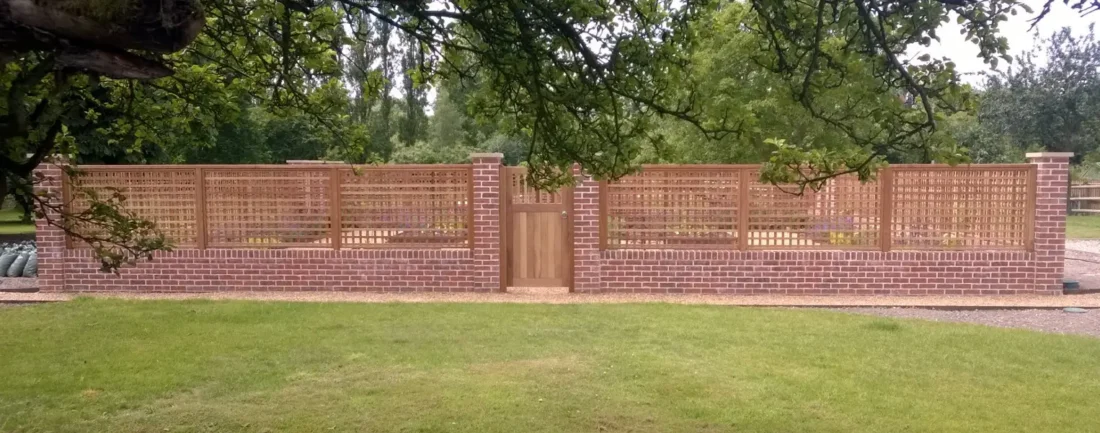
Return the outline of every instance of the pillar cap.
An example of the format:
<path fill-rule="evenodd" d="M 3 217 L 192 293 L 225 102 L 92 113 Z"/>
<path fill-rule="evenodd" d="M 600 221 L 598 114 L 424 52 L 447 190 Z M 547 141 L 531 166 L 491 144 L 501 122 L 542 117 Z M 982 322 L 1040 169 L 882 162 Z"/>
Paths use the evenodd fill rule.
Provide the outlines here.
<path fill-rule="evenodd" d="M 1057 158 L 1059 157 L 1070 158 L 1074 156 L 1074 152 L 1030 152 L 1025 154 L 1025 158 Z"/>
<path fill-rule="evenodd" d="M 469 155 L 471 159 L 503 159 L 504 156 L 503 153 L 473 153 Z"/>

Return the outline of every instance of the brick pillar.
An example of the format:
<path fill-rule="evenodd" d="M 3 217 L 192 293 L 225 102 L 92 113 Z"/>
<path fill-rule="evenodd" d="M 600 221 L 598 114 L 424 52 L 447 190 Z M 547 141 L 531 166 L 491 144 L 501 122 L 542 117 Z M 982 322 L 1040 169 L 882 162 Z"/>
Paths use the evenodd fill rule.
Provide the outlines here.
<path fill-rule="evenodd" d="M 65 290 L 64 257 L 66 246 L 65 235 L 63 230 L 53 225 L 48 224 L 47 221 L 59 222 L 61 215 L 57 212 L 45 207 L 43 217 L 36 217 L 36 237 L 38 264 L 38 278 L 39 290 L 45 292 L 56 292 Z M 34 192 L 40 196 L 48 199 L 50 204 L 62 204 L 62 183 L 63 171 L 61 166 L 53 162 L 43 161 L 34 171 L 32 179 L 34 183 Z"/>
<path fill-rule="evenodd" d="M 477 291 L 499 291 L 501 266 L 500 177 L 503 153 L 476 153 L 471 155 L 473 166 L 473 193 L 474 233 L 471 254 L 473 261 L 474 285 L 473 289 Z"/>
<path fill-rule="evenodd" d="M 1062 289 L 1065 249 L 1065 229 L 1069 175 L 1069 163 L 1072 153 L 1042 152 L 1025 154 L 1030 163 L 1037 165 L 1037 175 L 1034 234 L 1035 269 L 1035 292 L 1043 294 L 1060 294 Z"/>
<path fill-rule="evenodd" d="M 573 171 L 576 181 L 573 193 L 573 291 L 581 293 L 591 293 L 600 291 L 600 267 L 599 222 L 600 215 L 599 196 L 599 183 L 583 173 L 578 165 L 574 165 Z"/>

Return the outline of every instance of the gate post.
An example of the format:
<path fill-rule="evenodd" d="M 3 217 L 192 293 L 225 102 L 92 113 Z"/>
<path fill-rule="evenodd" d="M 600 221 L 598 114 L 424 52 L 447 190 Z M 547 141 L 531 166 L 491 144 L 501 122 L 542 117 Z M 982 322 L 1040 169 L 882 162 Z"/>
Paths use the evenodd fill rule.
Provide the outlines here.
<path fill-rule="evenodd" d="M 47 222 L 51 220 L 60 223 L 62 215 L 53 207 L 39 207 L 44 217 L 36 217 L 36 229 L 35 236 L 37 248 L 39 290 L 45 292 L 57 292 L 65 290 L 65 256 L 67 240 L 64 230 Z M 67 162 L 61 157 L 52 160 L 43 160 L 33 173 L 32 178 L 34 192 L 52 205 L 64 206 L 69 198 L 64 192 L 65 175 L 62 166 Z"/>
<path fill-rule="evenodd" d="M 573 174 L 576 181 L 573 191 L 573 225 L 572 229 L 573 257 L 572 264 L 573 292 L 589 293 L 601 291 L 600 273 L 600 218 L 604 218 L 600 213 L 600 183 L 582 172 L 580 166 L 575 164 L 573 168 Z"/>
<path fill-rule="evenodd" d="M 473 153 L 471 157 L 473 168 L 473 200 L 472 204 L 473 220 L 473 240 L 470 247 L 473 266 L 474 291 L 484 292 L 489 291 L 499 291 L 501 286 L 500 277 L 502 256 L 501 251 L 501 225 L 500 200 L 500 178 L 503 153 Z"/>
<path fill-rule="evenodd" d="M 1040 152 L 1026 154 L 1028 161 L 1037 166 L 1034 204 L 1034 228 L 1033 240 L 1035 259 L 1035 292 L 1042 294 L 1062 294 L 1062 284 L 1064 273 L 1065 240 L 1065 229 L 1067 209 L 1067 197 L 1069 178 L 1069 160 L 1074 154 L 1070 152 Z"/>

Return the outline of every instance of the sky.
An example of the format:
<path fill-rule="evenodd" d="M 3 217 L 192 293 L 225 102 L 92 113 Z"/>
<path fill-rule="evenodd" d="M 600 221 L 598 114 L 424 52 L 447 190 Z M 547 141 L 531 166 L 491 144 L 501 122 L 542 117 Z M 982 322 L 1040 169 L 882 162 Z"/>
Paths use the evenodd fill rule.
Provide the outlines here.
<path fill-rule="evenodd" d="M 1050 13 L 1032 30 L 1030 21 L 1035 14 L 1020 13 L 1001 24 L 1001 34 L 1008 39 L 1010 53 L 1014 56 L 1030 50 L 1035 44 L 1034 38 L 1038 34 L 1046 37 L 1063 27 L 1070 27 L 1075 35 L 1087 33 L 1088 24 L 1100 21 L 1100 11 L 1082 16 L 1076 11 L 1063 4 L 1061 0 L 1055 0 Z M 934 57 L 945 56 L 953 60 L 958 71 L 963 74 L 964 81 L 973 84 L 977 84 L 982 81 L 980 73 L 992 71 L 978 56 L 978 50 L 976 45 L 966 42 L 959 32 L 960 28 L 953 18 L 946 24 L 938 32 L 941 42 L 933 41 L 932 46 L 911 52 L 915 57 L 926 52 Z M 1044 2 L 1043 0 L 1024 0 L 1038 15 Z M 1008 66 L 1002 61 L 998 66 L 998 70 L 1005 71 Z"/>

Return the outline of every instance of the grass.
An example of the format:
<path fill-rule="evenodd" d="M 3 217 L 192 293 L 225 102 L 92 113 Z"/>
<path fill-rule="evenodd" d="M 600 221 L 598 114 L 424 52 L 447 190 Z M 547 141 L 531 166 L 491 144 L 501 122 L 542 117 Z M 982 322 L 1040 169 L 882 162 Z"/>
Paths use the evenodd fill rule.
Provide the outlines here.
<path fill-rule="evenodd" d="M 1064 432 L 1100 431 L 1100 417 L 1094 416 L 1100 389 L 1100 340 L 975 326 L 877 318 L 819 311 L 664 305 L 332 304 L 237 302 L 80 300 L 68 303 L 0 309 L 0 431 L 109 432 L 309 432 L 332 431 L 413 432 L 576 432 L 585 431 L 679 432 L 986 432 L 1019 431 Z"/>
<path fill-rule="evenodd" d="M 35 233 L 35 228 L 34 224 L 27 224 L 22 222 L 22 211 L 19 209 L 0 209 L 0 235 L 13 234 Z"/>
<path fill-rule="evenodd" d="M 1100 239 L 1100 216 L 1086 215 L 1071 215 L 1067 216 L 1066 229 L 1066 237 L 1072 239 Z"/>

